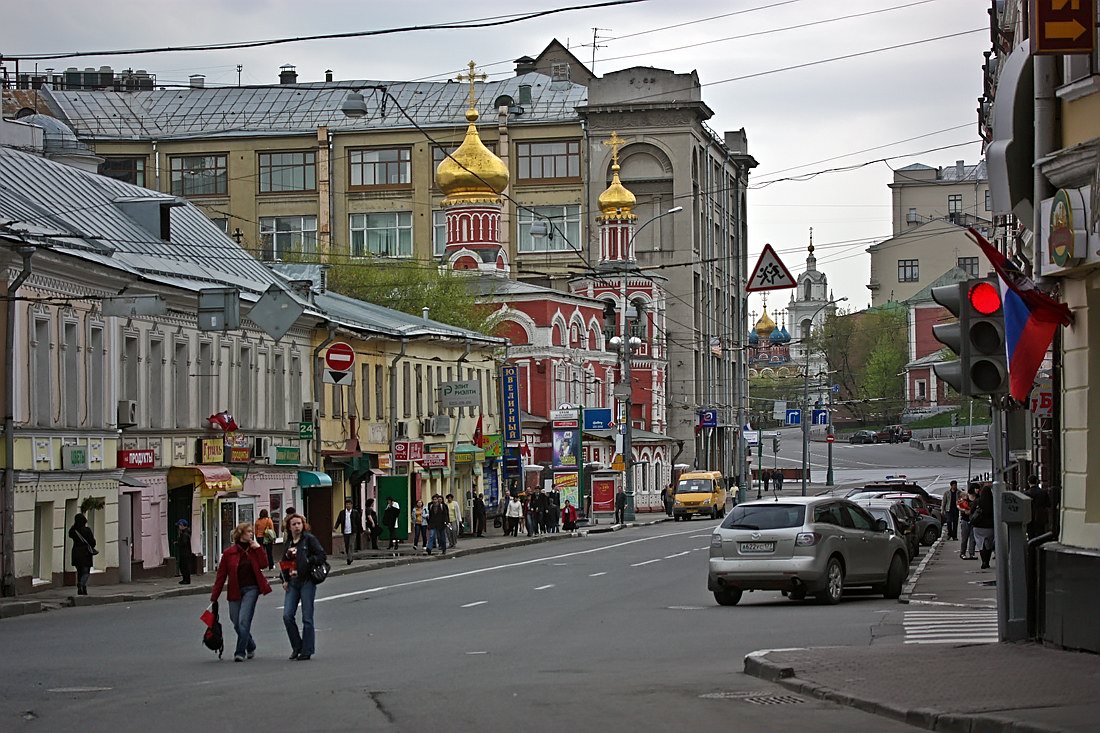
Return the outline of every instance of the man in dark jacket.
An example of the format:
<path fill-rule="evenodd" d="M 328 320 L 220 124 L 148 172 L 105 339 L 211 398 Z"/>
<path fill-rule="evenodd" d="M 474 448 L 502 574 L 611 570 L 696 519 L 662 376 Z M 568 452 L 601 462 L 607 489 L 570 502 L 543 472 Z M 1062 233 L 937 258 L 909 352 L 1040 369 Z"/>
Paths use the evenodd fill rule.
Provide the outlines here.
<path fill-rule="evenodd" d="M 615 496 L 615 523 L 620 524 L 624 523 L 626 503 L 626 494 L 624 489 L 621 486 Z"/>
<path fill-rule="evenodd" d="M 473 529 L 475 537 L 483 537 L 486 525 L 486 508 L 482 494 L 476 494 L 473 503 L 473 515 L 474 525 Z"/>
<path fill-rule="evenodd" d="M 446 526 L 449 520 L 449 509 L 443 502 L 443 496 L 436 494 L 429 505 L 428 514 L 429 540 L 426 551 L 430 556 L 433 547 L 438 544 L 441 548 L 442 554 L 446 554 L 447 543 L 446 536 Z"/>
<path fill-rule="evenodd" d="M 1032 474 L 1028 479 L 1028 486 L 1025 493 L 1032 500 L 1031 509 L 1032 520 L 1027 525 L 1026 531 L 1029 540 L 1046 533 L 1049 523 L 1049 512 L 1051 503 L 1048 491 L 1040 485 L 1038 476 Z"/>
<path fill-rule="evenodd" d="M 359 548 L 360 539 L 362 530 L 362 515 L 359 509 L 353 508 L 353 500 L 349 497 L 345 502 L 344 509 L 340 512 L 334 525 L 334 529 L 340 529 L 343 536 L 346 560 L 348 565 L 352 564 L 352 553 Z"/>
<path fill-rule="evenodd" d="M 960 497 L 960 493 L 957 480 L 952 480 L 947 491 L 943 495 L 941 499 L 941 515 L 947 531 L 949 540 L 957 540 L 958 528 L 960 514 L 958 504 Z"/>
<path fill-rule="evenodd" d="M 777 493 L 783 490 L 784 476 L 782 470 L 776 468 L 773 472 L 773 476 L 772 480 L 774 489 Z"/>
<path fill-rule="evenodd" d="M 400 515 L 400 508 L 397 502 L 391 496 L 387 500 L 387 506 L 382 515 L 382 523 L 384 528 L 388 531 L 390 539 L 389 546 L 390 550 L 398 550 L 398 539 L 397 534 Z"/>
<path fill-rule="evenodd" d="M 178 532 L 176 542 L 176 553 L 178 566 L 182 580 L 178 583 L 185 586 L 191 583 L 191 572 L 193 560 L 193 553 L 191 545 L 191 533 L 187 519 L 181 519 L 177 521 Z"/>

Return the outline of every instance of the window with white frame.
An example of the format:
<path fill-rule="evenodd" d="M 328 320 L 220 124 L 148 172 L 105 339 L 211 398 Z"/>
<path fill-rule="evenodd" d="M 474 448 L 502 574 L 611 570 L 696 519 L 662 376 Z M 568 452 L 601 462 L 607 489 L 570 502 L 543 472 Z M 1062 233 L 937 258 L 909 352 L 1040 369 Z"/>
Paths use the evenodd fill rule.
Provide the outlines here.
<path fill-rule="evenodd" d="M 444 210 L 433 210 L 432 215 L 433 224 L 432 233 L 433 256 L 439 257 L 444 254 L 447 242 L 446 213 Z"/>
<path fill-rule="evenodd" d="M 146 403 L 150 419 L 149 426 L 157 428 L 165 427 L 165 411 L 163 403 L 165 392 L 164 376 L 165 372 L 165 361 L 164 342 L 162 338 L 150 338 L 148 346 L 147 373 L 146 392 L 147 396 Z"/>
<path fill-rule="evenodd" d="M 37 318 L 33 320 L 32 347 L 34 372 L 33 409 L 33 424 L 42 427 L 48 427 L 52 424 L 51 385 L 52 370 L 51 365 L 50 351 L 51 344 L 50 321 L 46 318 Z"/>
<path fill-rule="evenodd" d="M 101 428 L 105 427 L 102 390 L 92 387 L 104 384 L 104 332 L 101 325 L 96 325 L 89 329 L 87 350 L 85 362 L 86 370 L 86 381 L 85 386 L 88 403 L 87 425 L 91 428 Z"/>
<path fill-rule="evenodd" d="M 924 380 L 914 380 L 914 387 L 916 399 L 921 400 L 927 399 L 927 382 Z"/>
<path fill-rule="evenodd" d="M 559 251 L 579 251 L 581 244 L 580 205 L 561 205 L 559 206 L 543 206 L 521 207 L 518 212 L 518 248 L 520 252 Z M 548 222 L 548 232 L 544 237 L 534 237 L 531 233 L 531 226 L 536 221 Z"/>
<path fill-rule="evenodd" d="M 281 217 L 260 217 L 261 258 L 267 261 L 274 261 L 283 259 L 290 255 L 314 254 L 317 250 L 317 218 L 313 216 L 285 216 Z"/>
<path fill-rule="evenodd" d="M 186 428 L 191 426 L 190 416 L 191 409 L 190 386 L 191 382 L 190 373 L 190 360 L 189 341 L 182 339 L 174 342 L 173 375 L 174 383 L 173 388 L 174 398 L 173 415 L 175 428 Z"/>
<path fill-rule="evenodd" d="M 70 321 L 62 324 L 62 349 L 64 350 L 62 362 L 63 373 L 62 378 L 64 403 L 63 408 L 64 426 L 69 427 L 79 427 L 79 364 L 80 358 L 78 344 L 78 323 Z"/>
<path fill-rule="evenodd" d="M 386 148 L 380 149 L 352 150 L 348 152 L 349 170 L 349 185 L 353 188 L 364 188 L 390 186 L 407 186 L 411 184 L 411 148 Z"/>
<path fill-rule="evenodd" d="M 412 257 L 412 212 L 377 212 L 364 214 L 351 214 L 349 221 L 351 252 L 352 257 L 376 256 L 381 257 Z"/>
<path fill-rule="evenodd" d="M 214 383 L 213 346 L 210 341 L 202 341 L 199 346 L 199 356 L 195 370 L 198 387 L 198 407 L 200 420 L 214 412 Z"/>
<path fill-rule="evenodd" d="M 272 364 L 272 427 L 277 430 L 282 430 L 286 429 L 288 422 L 286 406 L 286 383 L 287 377 L 285 369 L 285 359 L 281 350 L 276 350 L 273 355 Z"/>

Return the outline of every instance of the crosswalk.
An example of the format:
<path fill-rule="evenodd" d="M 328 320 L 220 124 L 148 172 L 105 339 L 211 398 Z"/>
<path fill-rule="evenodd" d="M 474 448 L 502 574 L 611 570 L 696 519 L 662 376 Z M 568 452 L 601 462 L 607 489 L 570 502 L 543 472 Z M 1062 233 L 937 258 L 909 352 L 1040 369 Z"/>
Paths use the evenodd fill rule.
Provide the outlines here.
<path fill-rule="evenodd" d="M 904 615 L 904 644 L 973 644 L 994 643 L 998 641 L 996 609 L 941 609 L 929 608 L 924 610 L 906 611 Z"/>

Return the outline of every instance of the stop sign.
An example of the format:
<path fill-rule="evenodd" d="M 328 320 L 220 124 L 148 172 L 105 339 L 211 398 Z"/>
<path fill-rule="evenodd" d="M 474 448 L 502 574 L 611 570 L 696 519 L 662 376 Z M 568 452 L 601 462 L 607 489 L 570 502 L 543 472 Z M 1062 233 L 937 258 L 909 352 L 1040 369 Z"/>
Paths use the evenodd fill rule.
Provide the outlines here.
<path fill-rule="evenodd" d="M 337 342 L 330 345 L 326 351 L 325 360 L 327 368 L 333 371 L 345 372 L 350 370 L 354 363 L 355 359 L 355 351 L 349 344 L 342 342 Z"/>
<path fill-rule="evenodd" d="M 835 436 L 830 434 L 831 435 L 827 435 L 826 440 L 829 444 L 835 442 Z"/>

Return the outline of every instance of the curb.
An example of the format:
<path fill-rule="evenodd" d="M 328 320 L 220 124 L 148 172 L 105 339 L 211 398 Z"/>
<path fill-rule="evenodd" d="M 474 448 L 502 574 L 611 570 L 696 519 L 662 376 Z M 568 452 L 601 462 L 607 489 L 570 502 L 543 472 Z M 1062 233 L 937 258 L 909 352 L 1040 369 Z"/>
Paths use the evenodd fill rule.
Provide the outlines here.
<path fill-rule="evenodd" d="M 940 535 L 936 542 L 930 547 L 926 556 L 918 565 L 915 571 L 907 580 L 897 601 L 902 604 L 909 604 L 911 596 L 925 569 L 932 559 L 936 557 L 945 541 L 947 536 L 946 532 L 941 531 Z"/>
<path fill-rule="evenodd" d="M 1060 729 L 1019 722 L 1007 716 L 952 713 L 932 708 L 909 708 L 831 689 L 825 686 L 796 678 L 794 668 L 770 661 L 766 655 L 778 651 L 792 650 L 758 650 L 744 657 L 744 672 L 749 675 L 772 682 L 799 693 L 898 721 L 922 729 L 947 733 L 1056 733 Z"/>

